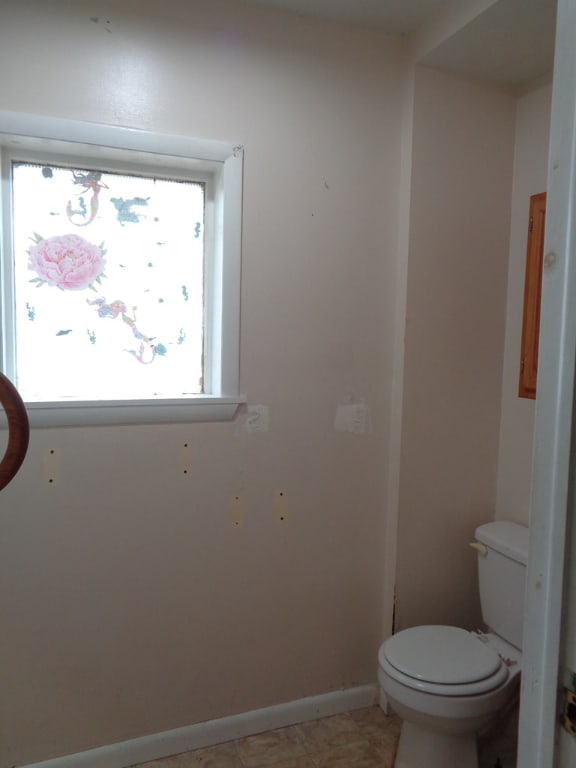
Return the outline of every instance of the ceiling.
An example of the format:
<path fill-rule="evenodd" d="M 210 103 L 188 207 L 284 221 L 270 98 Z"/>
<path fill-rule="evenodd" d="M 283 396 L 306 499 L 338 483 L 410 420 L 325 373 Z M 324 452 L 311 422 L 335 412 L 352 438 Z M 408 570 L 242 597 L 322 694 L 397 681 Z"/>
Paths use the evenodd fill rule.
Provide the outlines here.
<path fill-rule="evenodd" d="M 517 86 L 534 80 L 551 72 L 553 68 L 555 40 L 556 0 L 498 0 L 458 33 L 441 44 L 422 59 L 422 63 L 435 67 L 495 81 L 506 85 Z"/>
<path fill-rule="evenodd" d="M 516 86 L 533 80 L 551 72 L 553 66 L 556 8 L 556 0 L 495 0 L 487 9 L 424 57 L 422 63 L 442 69 L 491 80 L 507 85 Z M 379 28 L 390 34 L 409 35 L 428 21 L 444 6 L 458 7 L 453 1 L 443 0 L 243 0 L 250 3 L 316 17 L 363 24 Z"/>

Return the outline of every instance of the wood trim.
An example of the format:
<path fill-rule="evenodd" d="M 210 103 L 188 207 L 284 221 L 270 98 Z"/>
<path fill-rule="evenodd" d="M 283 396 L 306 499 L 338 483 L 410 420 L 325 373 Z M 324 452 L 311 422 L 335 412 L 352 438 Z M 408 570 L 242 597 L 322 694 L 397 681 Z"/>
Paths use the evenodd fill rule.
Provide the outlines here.
<path fill-rule="evenodd" d="M 546 205 L 546 192 L 531 196 L 530 203 L 524 293 L 524 302 L 521 349 L 519 383 L 519 397 L 536 399 L 540 318 L 541 291 Z"/>

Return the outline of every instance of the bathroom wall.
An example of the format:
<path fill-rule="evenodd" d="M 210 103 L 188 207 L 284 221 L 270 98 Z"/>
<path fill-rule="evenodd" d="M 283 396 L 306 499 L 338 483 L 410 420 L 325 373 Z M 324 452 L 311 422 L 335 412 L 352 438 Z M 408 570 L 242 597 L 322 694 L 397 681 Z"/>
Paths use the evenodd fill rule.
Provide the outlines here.
<path fill-rule="evenodd" d="M 475 556 L 467 546 L 477 525 L 494 518 L 506 301 L 514 129 L 514 98 L 507 89 L 418 66 L 415 79 L 409 250 L 408 254 L 403 416 L 399 499 L 396 597 L 398 628 L 424 623 L 453 623 L 466 626 L 479 625 Z"/>
<path fill-rule="evenodd" d="M 533 85 L 517 98 L 516 118 L 509 260 L 504 364 L 502 386 L 502 397 L 496 507 L 496 518 L 528 523 L 530 503 L 535 400 L 518 397 L 518 386 L 529 205 L 530 196 L 546 190 L 550 115 L 552 86 L 550 82 L 541 82 Z"/>
<path fill-rule="evenodd" d="M 374 680 L 381 631 L 383 526 L 385 506 L 400 139 L 401 61 L 398 43 L 375 31 L 242 7 L 231 0 L 183 1 L 23 0 L 2 5 L 0 31 L 0 108 L 236 142 L 245 146 L 241 364 L 241 386 L 250 403 L 270 406 L 270 432 L 248 436 L 238 423 L 33 430 L 27 464 L 0 500 L 0 768 L 35 761 Z M 336 405 L 350 401 L 366 401 L 372 416 L 365 435 L 334 432 Z M 230 499 L 238 493 L 243 501 L 243 521 L 238 529 L 230 524 Z M 45 463 L 51 448 L 61 456 L 56 482 L 48 485 Z M 179 449 L 185 441 L 192 445 L 193 472 L 182 475 Z M 273 512 L 277 492 L 287 495 L 287 520 L 281 524 Z"/>

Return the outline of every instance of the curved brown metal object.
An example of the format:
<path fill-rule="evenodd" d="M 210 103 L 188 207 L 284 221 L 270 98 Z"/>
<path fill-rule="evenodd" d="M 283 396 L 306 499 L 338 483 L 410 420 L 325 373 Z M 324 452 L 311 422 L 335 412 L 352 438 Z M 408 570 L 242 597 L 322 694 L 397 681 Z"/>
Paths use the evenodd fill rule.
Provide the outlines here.
<path fill-rule="evenodd" d="M 0 491 L 4 488 L 13 478 L 19 470 L 27 452 L 29 440 L 29 422 L 25 406 L 16 388 L 4 374 L 0 373 L 0 403 L 6 413 L 8 425 L 8 443 L 0 465 Z"/>

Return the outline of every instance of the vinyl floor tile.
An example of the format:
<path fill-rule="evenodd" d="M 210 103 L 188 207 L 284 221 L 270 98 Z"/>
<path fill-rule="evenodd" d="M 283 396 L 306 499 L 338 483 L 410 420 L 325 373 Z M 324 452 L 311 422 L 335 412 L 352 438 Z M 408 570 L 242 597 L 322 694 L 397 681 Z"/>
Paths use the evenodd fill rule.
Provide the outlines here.
<path fill-rule="evenodd" d="M 374 746 L 364 741 L 339 746 L 313 756 L 316 768 L 349 768 L 352 766 L 355 768 L 382 768 L 383 764 L 383 756 Z"/>
<path fill-rule="evenodd" d="M 363 737 L 357 724 L 347 713 L 301 724 L 297 726 L 302 738 L 307 753 L 313 755 L 331 748 L 347 745 L 363 741 Z"/>
<path fill-rule="evenodd" d="M 247 737 L 237 742 L 238 753 L 245 768 L 265 768 L 276 765 L 280 762 L 305 757 L 306 753 L 298 731 L 296 727 L 289 727 Z"/>
<path fill-rule="evenodd" d="M 143 764 L 138 768 L 243 768 L 242 764 L 234 742 L 226 743 L 180 754 L 170 757 Z"/>
<path fill-rule="evenodd" d="M 387 717 L 377 706 L 276 730 L 142 764 L 137 768 L 392 768 L 399 735 L 400 721 L 394 717 Z"/>
<path fill-rule="evenodd" d="M 273 768 L 317 768 L 311 757 L 305 756 L 286 760 L 287 761 L 273 762 Z"/>
<path fill-rule="evenodd" d="M 397 719 L 396 716 L 388 716 L 378 706 L 374 706 L 355 710 L 350 712 L 349 716 L 352 720 L 360 725 L 365 724 L 375 724 L 386 728 Z"/>
<path fill-rule="evenodd" d="M 387 716 L 375 706 L 272 731 L 142 764 L 137 768 L 393 768 L 402 720 L 395 716 Z M 496 731 L 489 734 L 486 740 L 480 739 L 480 768 L 514 768 L 516 761 L 517 710 L 513 710 Z"/>
<path fill-rule="evenodd" d="M 367 725 L 361 728 L 362 734 L 366 740 L 382 752 L 386 754 L 395 754 L 400 735 L 401 721 L 384 728 L 374 725 Z"/>
<path fill-rule="evenodd" d="M 187 753 L 192 757 L 191 768 L 242 768 L 242 762 L 239 756 L 234 742 L 231 742 L 214 746 Z"/>

